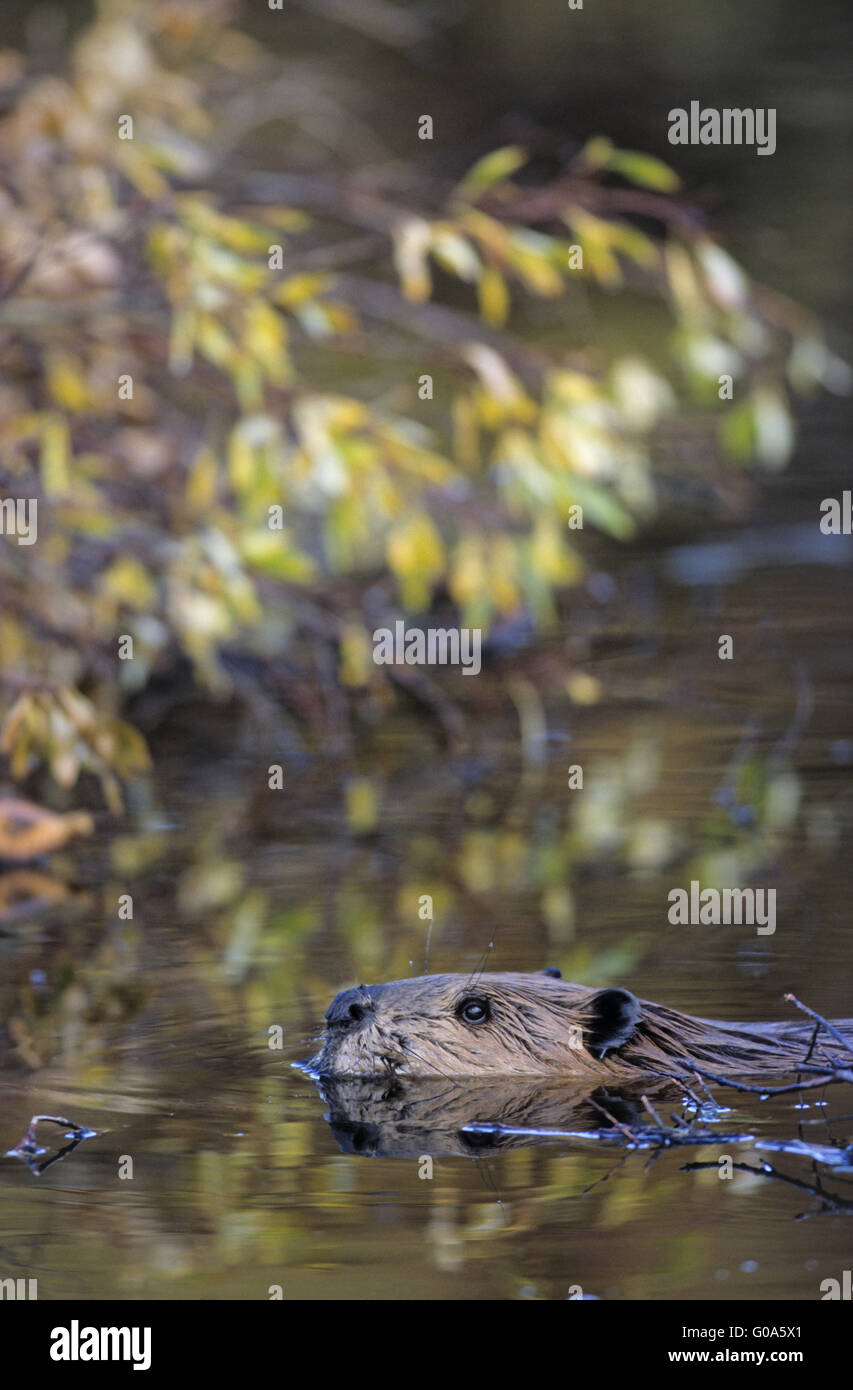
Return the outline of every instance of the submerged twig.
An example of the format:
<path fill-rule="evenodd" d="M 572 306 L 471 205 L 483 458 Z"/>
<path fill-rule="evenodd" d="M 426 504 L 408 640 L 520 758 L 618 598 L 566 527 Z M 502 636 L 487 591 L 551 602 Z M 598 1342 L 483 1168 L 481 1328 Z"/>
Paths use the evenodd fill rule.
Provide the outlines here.
<path fill-rule="evenodd" d="M 765 1097 L 780 1095 L 837 1083 L 853 1084 L 853 1070 L 845 1068 L 820 1068 L 812 1065 L 804 1069 L 817 1074 L 811 1078 L 776 1087 L 739 1082 L 733 1079 L 690 1064 L 690 1071 L 698 1076 L 707 1078 L 717 1083 L 731 1088 L 739 1092 L 755 1094 Z"/>
<path fill-rule="evenodd" d="M 641 1096 L 641 1103 L 646 1111 L 660 1128 L 665 1128 L 658 1114 L 653 1107 L 645 1094 Z"/>
<path fill-rule="evenodd" d="M 834 1025 L 803 1003 L 792 993 L 786 993 L 784 997 L 785 1001 L 791 1003 L 814 1020 L 828 1032 L 839 1044 L 845 1052 L 853 1056 L 853 1046 Z"/>
<path fill-rule="evenodd" d="M 805 1140 L 776 1140 L 769 1139 L 756 1141 L 755 1150 L 764 1151 L 779 1152 L 811 1158 L 814 1162 L 853 1172 L 853 1148 L 845 1146 L 832 1146 L 812 1144 Z"/>
<path fill-rule="evenodd" d="M 42 1114 L 36 1114 L 31 1118 L 24 1136 L 13 1149 L 8 1151 L 7 1156 L 18 1158 L 25 1163 L 33 1174 L 38 1176 L 53 1164 L 69 1154 L 84 1140 L 95 1136 L 98 1132 L 79 1125 L 65 1117 Z M 66 1128 L 65 1137 L 71 1141 L 43 1162 L 37 1162 L 37 1158 L 46 1153 L 46 1149 L 38 1144 L 35 1131 L 38 1123 L 48 1123 Z"/>

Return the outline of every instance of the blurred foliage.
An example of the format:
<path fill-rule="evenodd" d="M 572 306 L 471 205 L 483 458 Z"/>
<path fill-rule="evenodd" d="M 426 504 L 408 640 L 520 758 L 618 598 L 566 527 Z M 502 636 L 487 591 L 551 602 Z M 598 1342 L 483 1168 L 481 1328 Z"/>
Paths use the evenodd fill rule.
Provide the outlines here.
<path fill-rule="evenodd" d="M 683 200 L 676 173 L 655 159 L 593 137 L 549 184 L 517 145 L 490 152 L 429 211 L 362 174 L 257 174 L 271 194 L 261 197 L 234 149 L 231 98 L 287 79 L 288 67 L 226 21 L 220 3 L 102 1 L 59 72 L 30 72 L 19 54 L 0 53 L 0 150 L 5 186 L 0 193 L 0 478 L 4 495 L 39 499 L 39 543 L 0 545 L 2 750 L 19 780 L 41 765 L 65 788 L 84 770 L 98 776 L 110 807 L 121 806 L 120 784 L 147 765 L 143 742 L 120 716 L 128 696 L 187 660 L 198 683 L 216 695 L 235 689 L 234 653 L 262 662 L 320 641 L 336 652 L 328 679 L 367 693 L 386 679 L 370 659 L 370 632 L 400 609 L 424 613 L 437 599 L 454 606 L 462 623 L 489 626 L 526 610 L 541 628 L 554 621 L 556 594 L 584 577 L 583 531 L 569 525 L 570 508 L 582 507 L 584 524 L 619 542 L 653 521 L 657 506 L 658 427 L 691 414 L 703 422 L 707 464 L 782 466 L 793 447 L 789 392 L 846 387 L 846 368 L 828 351 L 813 316 L 754 285 Z M 670 327 L 646 354 L 615 355 L 593 340 L 581 351 L 544 349 L 525 335 L 525 302 L 564 300 L 567 315 L 620 291 L 663 306 Z M 734 403 L 717 399 L 721 373 L 734 379 Z M 117 647 L 132 637 L 133 660 L 118 660 Z"/>

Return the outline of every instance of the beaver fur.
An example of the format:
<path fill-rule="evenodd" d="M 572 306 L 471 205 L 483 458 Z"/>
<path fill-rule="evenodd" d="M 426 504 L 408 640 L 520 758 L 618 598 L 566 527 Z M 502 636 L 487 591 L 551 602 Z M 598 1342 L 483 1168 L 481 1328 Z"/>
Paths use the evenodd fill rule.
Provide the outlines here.
<path fill-rule="evenodd" d="M 335 998 L 326 1014 L 327 1027 L 320 1052 L 306 1064 L 316 1075 L 328 1077 L 405 1077 L 562 1076 L 599 1082 L 645 1076 L 687 1076 L 694 1067 L 727 1076 L 789 1072 L 808 1060 L 811 1065 L 850 1065 L 850 1058 L 824 1029 L 810 1052 L 815 1025 L 801 1022 L 731 1023 L 695 1017 L 635 996 L 623 988 L 596 989 L 564 981 L 551 971 L 537 974 L 509 973 L 431 975 L 346 990 Z M 853 1044 L 853 1019 L 833 1025 Z"/>

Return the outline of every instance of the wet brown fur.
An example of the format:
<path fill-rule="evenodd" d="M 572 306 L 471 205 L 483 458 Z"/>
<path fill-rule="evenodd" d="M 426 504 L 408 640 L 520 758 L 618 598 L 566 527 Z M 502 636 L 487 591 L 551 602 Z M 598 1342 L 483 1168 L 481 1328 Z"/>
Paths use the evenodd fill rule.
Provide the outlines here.
<path fill-rule="evenodd" d="M 351 990 L 337 996 L 328 1013 L 329 1024 L 321 1050 L 309 1064 L 315 1072 L 328 1076 L 482 1077 L 486 1075 L 577 1077 L 597 1081 L 653 1075 L 688 1075 L 693 1067 L 728 1076 L 790 1072 L 807 1059 L 814 1030 L 812 1023 L 792 1022 L 735 1024 L 694 1017 L 620 991 L 597 990 L 540 974 L 495 973 L 476 976 L 432 975 Z M 600 1047 L 601 1008 L 615 996 L 625 997 L 639 1013 L 617 1045 Z M 469 1024 L 456 1015 L 461 1002 L 471 998 L 486 1000 L 491 1015 L 487 1023 Z M 823 1065 L 839 1058 L 840 1046 L 822 1029 L 809 1061 Z M 853 1044 L 853 1019 L 835 1025 Z M 360 1017 L 351 1020 L 349 1012 L 354 1004 Z M 851 1057 L 841 1055 L 840 1064 L 850 1066 Z"/>

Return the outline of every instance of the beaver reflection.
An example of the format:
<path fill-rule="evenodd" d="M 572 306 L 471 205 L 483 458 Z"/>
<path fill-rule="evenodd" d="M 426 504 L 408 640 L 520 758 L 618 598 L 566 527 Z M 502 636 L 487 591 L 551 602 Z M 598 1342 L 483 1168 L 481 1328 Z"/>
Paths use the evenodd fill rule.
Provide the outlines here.
<path fill-rule="evenodd" d="M 614 1094 L 602 1087 L 594 1089 L 575 1083 L 554 1083 L 544 1089 L 540 1083 L 517 1081 L 446 1082 L 438 1079 L 394 1080 L 329 1078 L 318 1081 L 320 1092 L 329 1108 L 327 1119 L 342 1153 L 375 1157 L 418 1158 L 423 1155 L 489 1156 L 509 1149 L 552 1142 L 555 1136 L 535 1133 L 542 1130 L 578 1133 L 605 1130 L 612 1122 L 629 1125 L 641 1119 L 643 1112 L 639 1094 Z M 489 1132 L 469 1132 L 468 1126 L 493 1125 Z M 499 1132 L 501 1127 L 531 1131 L 523 1134 Z"/>

